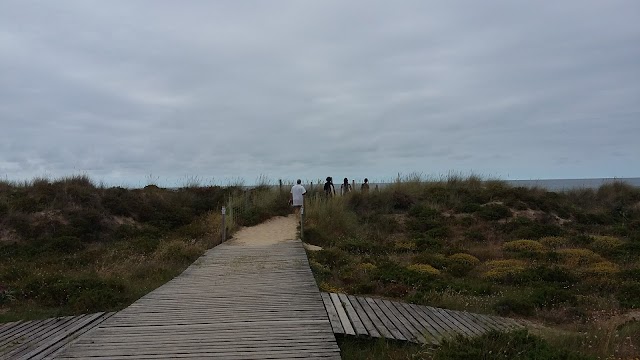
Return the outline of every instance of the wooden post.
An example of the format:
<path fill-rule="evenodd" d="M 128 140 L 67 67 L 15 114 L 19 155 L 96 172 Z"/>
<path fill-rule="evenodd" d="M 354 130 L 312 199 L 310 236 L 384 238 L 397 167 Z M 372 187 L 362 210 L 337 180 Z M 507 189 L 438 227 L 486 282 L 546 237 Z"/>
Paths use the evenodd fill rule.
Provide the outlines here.
<path fill-rule="evenodd" d="M 282 179 L 279 179 L 279 192 L 282 193 L 282 189 L 283 185 Z"/>
<path fill-rule="evenodd" d="M 301 240 L 304 240 L 304 207 L 303 205 L 300 209 L 300 236 Z"/>
<path fill-rule="evenodd" d="M 226 208 L 227 207 L 223 206 L 221 211 L 222 215 L 222 239 L 221 243 L 226 241 Z"/>

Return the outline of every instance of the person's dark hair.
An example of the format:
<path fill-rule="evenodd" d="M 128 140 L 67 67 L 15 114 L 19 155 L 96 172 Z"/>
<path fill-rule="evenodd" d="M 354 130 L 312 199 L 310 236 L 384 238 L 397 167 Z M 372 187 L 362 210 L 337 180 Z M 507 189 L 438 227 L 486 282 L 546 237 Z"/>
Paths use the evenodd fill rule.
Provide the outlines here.
<path fill-rule="evenodd" d="M 299 178 L 297 181 L 297 184 L 301 184 L 301 180 Z"/>

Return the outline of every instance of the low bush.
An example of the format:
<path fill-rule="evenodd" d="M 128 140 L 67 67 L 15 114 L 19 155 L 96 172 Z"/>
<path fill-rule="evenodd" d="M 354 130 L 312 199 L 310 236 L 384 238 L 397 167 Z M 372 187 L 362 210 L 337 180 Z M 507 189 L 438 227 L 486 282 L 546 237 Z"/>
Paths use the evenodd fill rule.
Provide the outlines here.
<path fill-rule="evenodd" d="M 507 242 L 503 244 L 503 250 L 511 252 L 532 253 L 536 253 L 544 251 L 545 247 L 539 242 L 534 240 L 516 240 L 514 241 Z"/>
<path fill-rule="evenodd" d="M 527 298 L 515 297 L 507 297 L 496 302 L 493 306 L 494 311 L 500 315 L 505 316 L 513 314 L 527 316 L 532 316 L 535 310 L 535 306 L 531 300 Z"/>
<path fill-rule="evenodd" d="M 593 236 L 593 240 L 590 244 L 590 248 L 594 251 L 601 254 L 605 255 L 614 253 L 618 248 L 624 244 L 622 240 L 618 238 L 610 236 Z"/>
<path fill-rule="evenodd" d="M 547 286 L 543 286 L 534 289 L 530 297 L 531 302 L 537 307 L 544 308 L 553 308 L 563 304 L 568 304 L 574 306 L 576 305 L 577 301 L 576 295 L 569 291 L 561 288 Z"/>
<path fill-rule="evenodd" d="M 480 207 L 480 208 L 476 213 L 477 216 L 485 220 L 494 221 L 508 218 L 512 216 L 512 213 L 510 209 L 504 205 L 495 203 L 493 204 L 488 204 Z"/>
<path fill-rule="evenodd" d="M 538 240 L 539 243 L 548 248 L 553 249 L 557 249 L 565 246 L 569 243 L 568 239 L 564 237 L 554 236 L 550 236 L 546 237 L 543 237 Z"/>
<path fill-rule="evenodd" d="M 413 257 L 412 262 L 416 264 L 422 263 L 424 264 L 428 264 L 436 268 L 441 270 L 445 268 L 448 264 L 447 257 L 443 254 L 427 252 L 423 252 Z"/>
<path fill-rule="evenodd" d="M 572 248 L 568 249 L 561 249 L 556 252 L 560 255 L 564 265 L 568 266 L 571 269 L 575 269 L 582 266 L 589 265 L 594 263 L 601 262 L 604 260 L 601 256 L 588 249 L 576 248 Z"/>
<path fill-rule="evenodd" d="M 464 253 L 458 253 L 452 255 L 447 258 L 447 272 L 455 276 L 461 277 L 466 275 L 477 266 L 480 262 L 477 258 L 472 255 Z"/>
<path fill-rule="evenodd" d="M 511 283 L 516 282 L 516 279 L 527 269 L 527 264 L 523 261 L 512 259 L 507 260 L 495 260 L 484 263 L 486 270 L 482 275 L 486 279 L 507 283 Z"/>
<path fill-rule="evenodd" d="M 562 349 L 552 346 L 547 342 L 541 338 L 530 334 L 525 330 L 519 330 L 506 333 L 496 331 L 492 331 L 477 337 L 467 337 L 459 336 L 454 340 L 444 340 L 440 347 L 433 355 L 432 360 L 454 360 L 501 359 L 521 359 L 525 360 L 544 359 L 573 360 L 585 360 L 591 358 L 567 349 Z"/>
<path fill-rule="evenodd" d="M 408 270 L 422 274 L 431 275 L 437 276 L 440 275 L 440 271 L 432 266 L 428 264 L 412 264 L 407 267 Z"/>

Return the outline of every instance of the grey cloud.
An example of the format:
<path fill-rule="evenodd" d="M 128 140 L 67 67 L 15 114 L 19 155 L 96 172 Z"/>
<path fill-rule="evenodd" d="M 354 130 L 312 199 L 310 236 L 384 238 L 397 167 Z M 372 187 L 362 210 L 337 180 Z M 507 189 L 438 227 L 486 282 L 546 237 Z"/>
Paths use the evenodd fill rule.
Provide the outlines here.
<path fill-rule="evenodd" d="M 193 175 L 208 178 L 245 177 L 249 182 L 261 173 L 279 177 L 323 178 L 327 174 L 389 178 L 400 172 L 446 173 L 451 170 L 521 178 L 600 176 L 638 176 L 623 157 L 638 152 L 640 77 L 640 28 L 636 20 L 640 8 L 634 1 L 530 3 L 493 0 L 481 3 L 466 1 L 448 3 L 416 1 L 393 4 L 381 1 L 254 2 L 220 3 L 193 1 L 179 4 L 167 1 L 90 3 L 82 1 L 43 3 L 6 2 L 0 15 L 0 118 L 5 132 L 0 133 L 0 174 L 18 180 L 46 173 L 55 176 L 84 171 L 108 182 L 139 184 L 149 173 L 167 180 Z"/>

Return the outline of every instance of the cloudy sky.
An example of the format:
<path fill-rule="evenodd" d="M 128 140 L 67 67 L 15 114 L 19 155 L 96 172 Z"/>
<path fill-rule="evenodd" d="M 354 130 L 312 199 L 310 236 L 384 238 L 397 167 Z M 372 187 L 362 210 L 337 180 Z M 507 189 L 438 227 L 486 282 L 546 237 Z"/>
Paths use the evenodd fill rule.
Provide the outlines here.
<path fill-rule="evenodd" d="M 193 178 L 220 183 L 241 177 L 251 184 L 260 174 L 273 179 L 365 178 L 384 179 L 417 171 L 431 177 L 452 172 L 512 179 L 640 177 L 640 2 L 611 0 L 520 1 L 516 0 L 422 1 L 129 1 L 40 1 L 2 0 L 0 8 L 0 177 L 13 180 L 83 174 L 110 184 L 139 186 L 151 181 L 172 186 Z"/>

